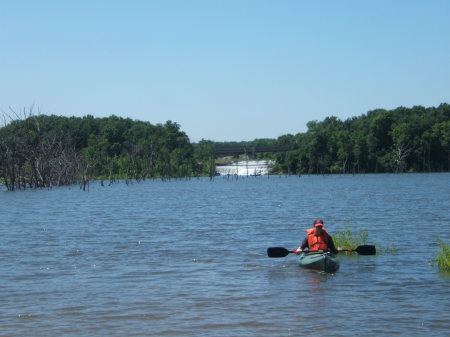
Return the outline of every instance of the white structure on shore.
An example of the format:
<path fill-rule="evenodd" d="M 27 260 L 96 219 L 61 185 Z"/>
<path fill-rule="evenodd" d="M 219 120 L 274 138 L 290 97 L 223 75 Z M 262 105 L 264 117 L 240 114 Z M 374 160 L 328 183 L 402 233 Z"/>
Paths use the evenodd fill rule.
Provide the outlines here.
<path fill-rule="evenodd" d="M 253 176 L 266 175 L 270 172 L 271 167 L 274 163 L 273 161 L 263 160 L 256 161 L 255 159 L 250 161 L 241 161 L 228 165 L 220 165 L 216 166 L 216 173 L 219 175 L 230 175 L 249 176 Z"/>

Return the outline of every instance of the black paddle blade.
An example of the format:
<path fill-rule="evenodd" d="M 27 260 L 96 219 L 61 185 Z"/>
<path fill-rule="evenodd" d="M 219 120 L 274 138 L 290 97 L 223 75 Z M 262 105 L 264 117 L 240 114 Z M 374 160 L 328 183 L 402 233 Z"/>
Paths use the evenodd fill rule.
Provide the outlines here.
<path fill-rule="evenodd" d="M 287 256 L 287 255 L 292 252 L 286 249 L 287 248 L 279 247 L 270 247 L 272 248 L 268 248 L 267 251 L 268 257 L 274 258 L 278 258 Z"/>
<path fill-rule="evenodd" d="M 355 250 L 358 254 L 363 255 L 376 255 L 376 247 L 372 245 L 360 245 L 362 246 L 358 246 Z"/>

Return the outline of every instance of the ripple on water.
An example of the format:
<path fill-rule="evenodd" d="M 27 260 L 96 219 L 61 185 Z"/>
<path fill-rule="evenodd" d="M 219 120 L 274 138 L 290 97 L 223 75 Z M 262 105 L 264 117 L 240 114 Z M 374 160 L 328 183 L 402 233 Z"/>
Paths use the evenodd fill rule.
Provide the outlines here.
<path fill-rule="evenodd" d="M 156 180 L 132 185 L 119 184 L 108 187 L 92 185 L 89 192 L 67 188 L 19 193 L 0 193 L 1 205 L 10 211 L 3 213 L 0 225 L 0 269 L 2 273 L 2 291 L 0 295 L 0 334 L 7 336 L 289 336 L 320 335 L 346 336 L 350 333 L 369 336 L 399 335 L 445 336 L 450 329 L 448 300 L 450 296 L 449 279 L 440 274 L 430 262 L 435 254 L 434 237 L 423 234 L 424 225 L 434 213 L 440 223 L 450 223 L 449 197 L 450 180 L 448 175 L 391 175 L 272 177 L 232 180 L 225 179 L 160 182 Z M 370 239 L 381 245 L 392 239 L 392 225 L 401 226 L 402 234 L 396 241 L 398 254 L 381 253 L 375 256 L 339 256 L 341 268 L 334 276 L 300 269 L 293 254 L 281 259 L 267 259 L 266 248 L 272 246 L 297 247 L 313 218 L 324 217 L 330 232 L 342 229 L 345 224 L 351 224 L 356 229 L 367 228 Z M 439 234 L 444 238 L 450 238 L 450 227 L 442 226 Z"/>

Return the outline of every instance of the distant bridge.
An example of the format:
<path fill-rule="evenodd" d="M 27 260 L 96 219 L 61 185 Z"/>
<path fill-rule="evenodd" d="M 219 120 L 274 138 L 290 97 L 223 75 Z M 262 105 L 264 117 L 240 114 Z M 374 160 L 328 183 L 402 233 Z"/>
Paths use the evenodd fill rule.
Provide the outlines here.
<path fill-rule="evenodd" d="M 214 151 L 215 155 L 229 155 L 244 154 L 248 154 L 253 156 L 257 153 L 264 152 L 279 152 L 288 151 L 293 149 L 293 145 L 276 145 L 272 146 L 262 146 L 240 147 L 217 147 Z"/>

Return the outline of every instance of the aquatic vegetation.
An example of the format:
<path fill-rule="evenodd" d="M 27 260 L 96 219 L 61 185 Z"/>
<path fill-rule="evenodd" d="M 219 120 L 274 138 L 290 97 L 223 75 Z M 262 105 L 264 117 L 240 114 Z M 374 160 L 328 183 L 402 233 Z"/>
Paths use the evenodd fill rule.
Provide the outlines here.
<path fill-rule="evenodd" d="M 368 240 L 368 231 L 365 229 L 358 232 L 353 232 L 348 226 L 344 226 L 344 230 L 335 232 L 332 235 L 335 246 L 343 249 L 347 249 L 354 248 L 358 246 L 367 244 Z"/>
<path fill-rule="evenodd" d="M 441 250 L 440 251 L 437 255 L 435 259 L 435 263 L 436 263 L 440 271 L 450 272 L 450 245 L 446 244 L 442 240 L 438 238 L 438 242 L 437 243 Z"/>
<path fill-rule="evenodd" d="M 393 254 L 397 253 L 397 247 L 396 243 L 391 241 L 388 246 L 382 249 L 382 251 L 386 253 Z"/>
<path fill-rule="evenodd" d="M 378 254 L 383 253 L 393 254 L 397 253 L 397 244 L 392 241 L 385 247 L 380 247 L 377 243 L 369 242 L 369 238 L 367 229 L 364 229 L 358 232 L 352 230 L 349 225 L 345 225 L 343 231 L 337 231 L 332 234 L 333 240 L 337 248 L 348 249 L 352 248 L 353 249 L 361 245 L 365 245 L 369 244 L 375 246 Z"/>

